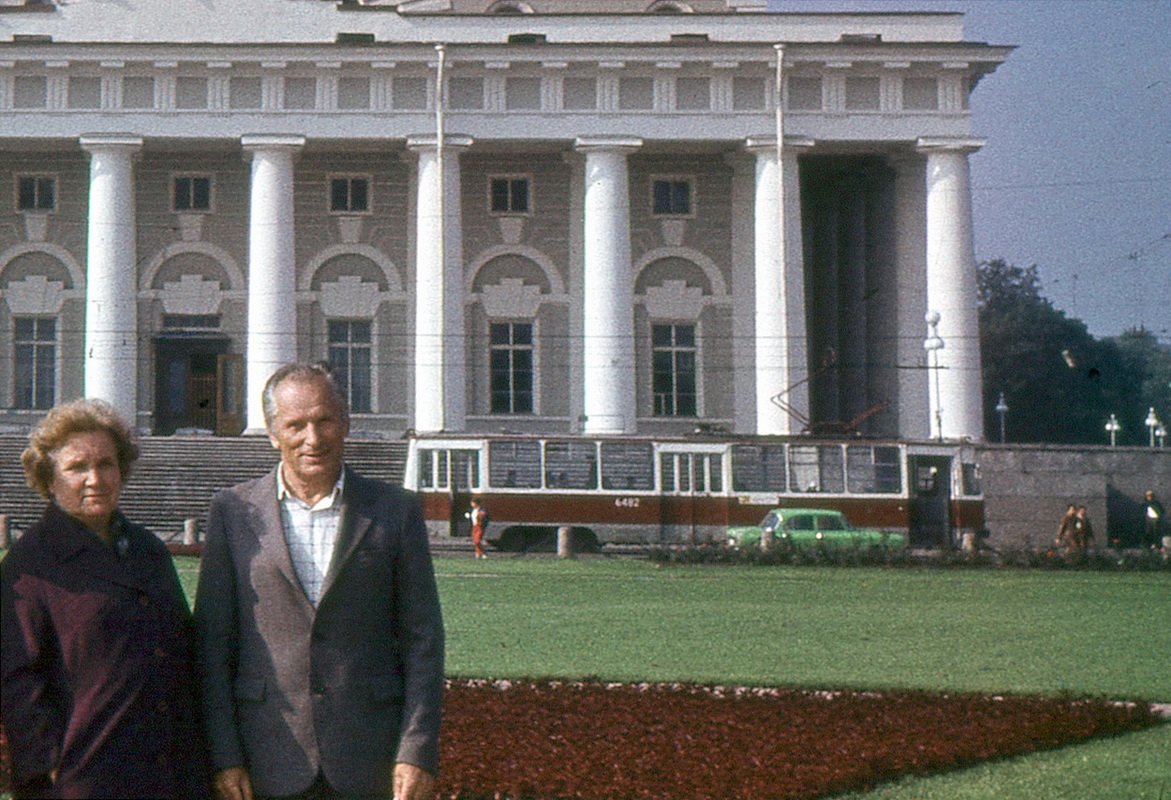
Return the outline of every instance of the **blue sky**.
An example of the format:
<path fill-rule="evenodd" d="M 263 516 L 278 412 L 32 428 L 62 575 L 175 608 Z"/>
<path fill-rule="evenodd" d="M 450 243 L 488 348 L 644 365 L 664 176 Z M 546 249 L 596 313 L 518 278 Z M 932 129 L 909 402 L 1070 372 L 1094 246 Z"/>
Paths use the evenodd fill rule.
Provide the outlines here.
<path fill-rule="evenodd" d="M 971 157 L 977 260 L 1000 258 L 1019 266 L 1037 264 L 1045 296 L 1068 315 L 1083 320 L 1096 337 L 1112 336 L 1140 324 L 1171 345 L 1171 0 L 770 0 L 770 11 L 956 11 L 965 13 L 965 39 L 1018 47 L 1000 68 L 981 82 L 973 97 L 974 134 L 987 139 L 986 147 Z"/>

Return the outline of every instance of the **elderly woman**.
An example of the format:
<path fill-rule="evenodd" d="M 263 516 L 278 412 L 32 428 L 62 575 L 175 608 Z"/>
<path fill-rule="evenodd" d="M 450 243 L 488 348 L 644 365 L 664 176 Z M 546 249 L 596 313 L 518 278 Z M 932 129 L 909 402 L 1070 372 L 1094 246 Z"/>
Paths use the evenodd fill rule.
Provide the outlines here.
<path fill-rule="evenodd" d="M 0 708 L 11 746 L 15 798 L 206 798 L 207 772 L 195 708 L 190 614 L 174 567 L 163 543 L 146 529 L 130 522 L 117 510 L 120 492 L 139 451 L 132 431 L 106 402 L 83 400 L 56 407 L 31 434 L 21 460 L 30 484 L 50 501 L 41 518 L 20 537 L 0 564 Z"/>

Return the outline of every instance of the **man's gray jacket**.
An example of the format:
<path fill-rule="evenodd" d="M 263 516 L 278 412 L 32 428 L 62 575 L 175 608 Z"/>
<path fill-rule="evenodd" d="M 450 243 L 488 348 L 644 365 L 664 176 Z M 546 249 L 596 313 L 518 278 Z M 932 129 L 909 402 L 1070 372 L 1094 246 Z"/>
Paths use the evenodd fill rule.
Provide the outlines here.
<path fill-rule="evenodd" d="M 204 717 L 215 770 L 245 766 L 257 794 L 292 795 L 308 788 L 320 771 L 340 793 L 390 795 L 394 762 L 405 761 L 436 772 L 444 674 L 444 631 L 421 505 L 414 494 L 347 470 L 341 497 L 342 508 L 335 549 L 316 610 L 297 579 L 281 524 L 276 472 L 217 493 L 210 508 L 195 608 Z"/>

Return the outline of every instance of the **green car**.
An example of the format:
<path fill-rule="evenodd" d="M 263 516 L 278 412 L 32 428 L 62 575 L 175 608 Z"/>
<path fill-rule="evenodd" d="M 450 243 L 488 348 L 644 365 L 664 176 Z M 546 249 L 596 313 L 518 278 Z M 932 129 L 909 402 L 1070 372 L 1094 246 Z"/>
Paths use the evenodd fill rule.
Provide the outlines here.
<path fill-rule="evenodd" d="M 763 530 L 772 531 L 776 545 L 783 548 L 810 548 L 823 547 L 864 549 L 873 548 L 900 550 L 906 548 L 906 535 L 873 529 L 860 529 L 852 527 L 841 512 L 833 510 L 801 508 L 778 508 L 770 511 L 757 526 L 729 527 L 727 545 L 738 548 L 759 547 Z"/>

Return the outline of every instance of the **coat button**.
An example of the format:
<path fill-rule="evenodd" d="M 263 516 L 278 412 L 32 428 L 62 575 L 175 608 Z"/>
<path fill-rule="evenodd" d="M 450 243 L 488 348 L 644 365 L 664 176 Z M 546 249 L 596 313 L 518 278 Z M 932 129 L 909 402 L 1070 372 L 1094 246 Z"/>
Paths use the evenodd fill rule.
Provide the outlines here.
<path fill-rule="evenodd" d="M 152 603 L 151 598 L 147 595 L 143 594 L 139 596 L 139 603 L 144 607 L 149 607 Z"/>

